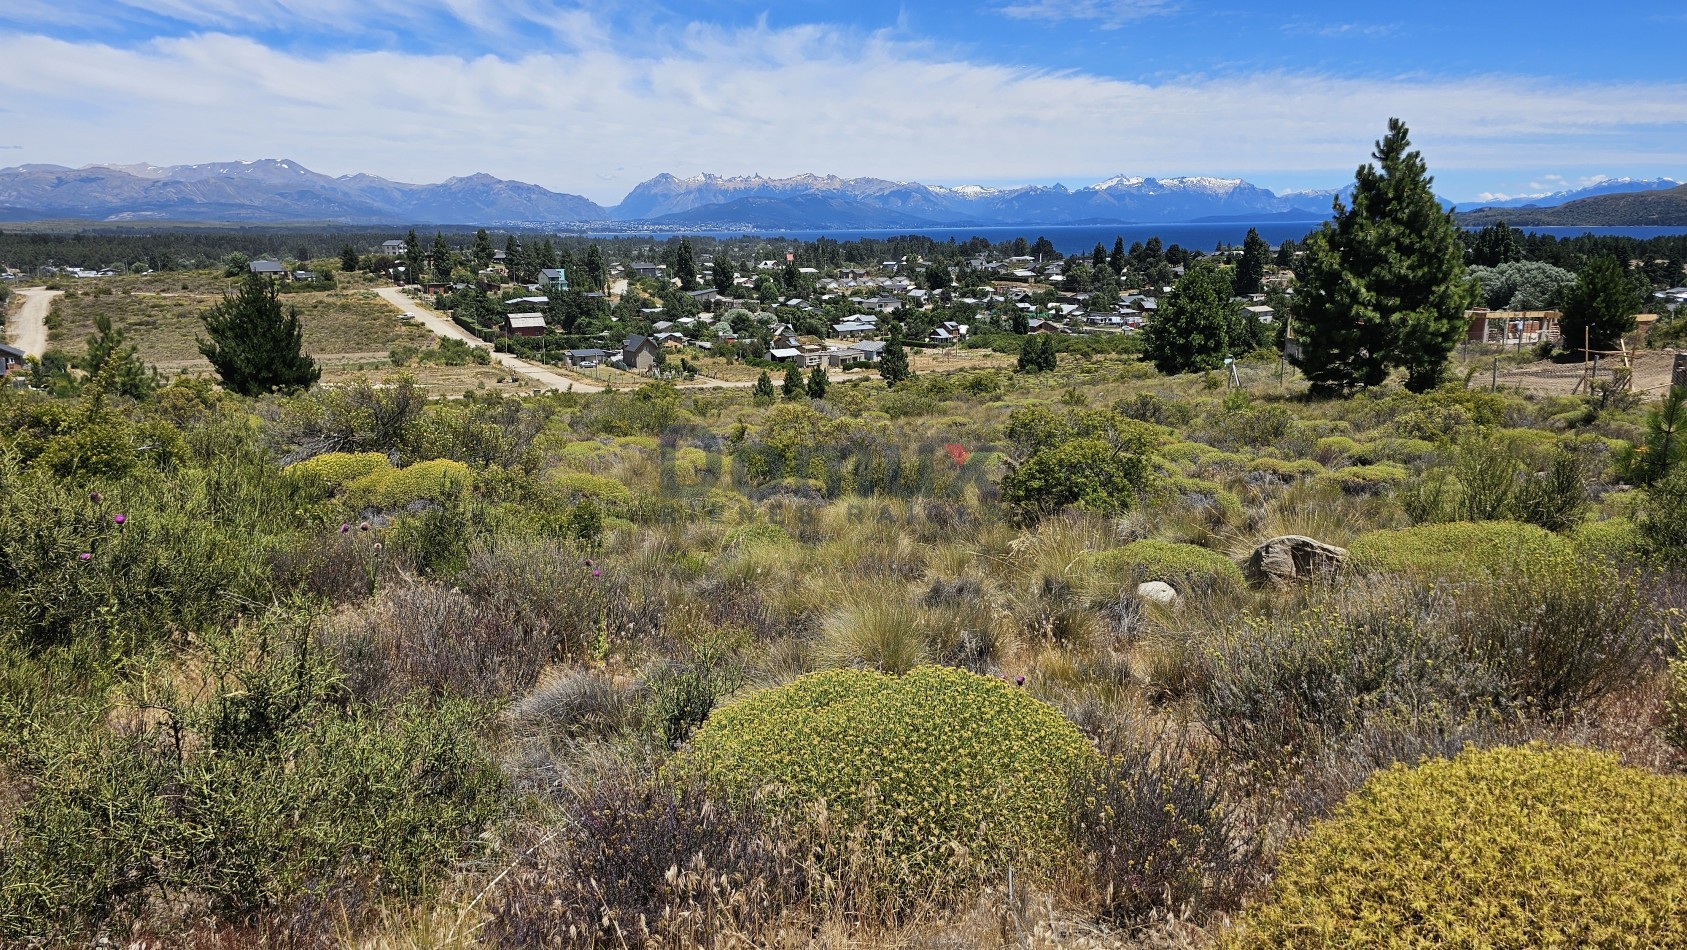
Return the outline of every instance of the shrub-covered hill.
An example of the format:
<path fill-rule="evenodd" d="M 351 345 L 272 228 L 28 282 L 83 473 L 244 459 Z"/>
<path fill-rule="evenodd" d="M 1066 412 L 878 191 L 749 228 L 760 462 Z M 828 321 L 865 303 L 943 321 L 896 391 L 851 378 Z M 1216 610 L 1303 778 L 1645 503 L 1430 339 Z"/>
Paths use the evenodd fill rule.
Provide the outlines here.
<path fill-rule="evenodd" d="M 1180 941 L 1199 947 L 1266 933 L 1283 896 L 1265 885 L 1307 870 L 1392 784 L 1440 774 L 1423 817 L 1506 798 L 1511 747 L 1577 745 L 1622 757 L 1571 771 L 1645 790 L 1678 765 L 1687 682 L 1677 664 L 1685 476 L 1652 460 L 1663 422 L 1655 403 L 1606 395 L 1548 397 L 1451 385 L 1417 395 L 1386 385 L 1346 400 L 1315 400 L 1274 362 L 1243 360 L 1235 388 L 1215 374 L 1163 377 L 1130 356 L 1060 352 L 1053 372 L 926 372 L 898 384 L 833 381 L 821 399 L 652 385 L 616 394 L 432 399 L 403 376 L 249 400 L 181 379 L 134 400 L 97 378 L 50 393 L 5 389 L 0 403 L 0 942 L 77 945 L 105 938 L 194 944 L 420 942 L 449 946 L 742 946 L 746 945 Z M 1313 575 L 1252 587 L 1240 567 L 1259 543 L 1290 535 L 1346 552 Z M 1403 894 L 1452 861 L 1471 887 L 1511 880 L 1470 853 L 1390 865 Z M 1607 835 L 1613 867 L 1663 868 L 1659 840 Z M 1622 920 L 1624 892 L 1597 885 L 1574 895 L 1586 920 Z M 1621 826 L 1628 798 L 1600 793 L 1579 798 L 1585 828 Z M 1514 831 L 1549 865 L 1554 854 L 1521 819 Z M 1138 585 L 1164 581 L 1178 598 L 1144 603 Z"/>

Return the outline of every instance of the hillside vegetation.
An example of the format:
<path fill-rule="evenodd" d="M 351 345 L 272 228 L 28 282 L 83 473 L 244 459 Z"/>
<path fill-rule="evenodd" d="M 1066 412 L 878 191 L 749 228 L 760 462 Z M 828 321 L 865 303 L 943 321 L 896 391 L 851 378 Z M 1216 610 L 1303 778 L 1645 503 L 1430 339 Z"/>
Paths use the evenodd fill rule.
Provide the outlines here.
<path fill-rule="evenodd" d="M 1473 782 L 1555 781 L 1530 759 L 1482 759 L 1453 784 L 1413 767 L 1471 746 L 1594 746 L 1653 773 L 1675 769 L 1667 649 L 1687 593 L 1676 517 L 1681 475 L 1630 488 L 1626 446 L 1645 443 L 1648 409 L 1446 386 L 1418 395 L 1385 385 L 1346 401 L 1308 401 L 1267 362 L 1245 364 L 1236 390 L 1211 375 L 1161 377 L 1133 358 L 1064 356 L 1052 375 L 984 371 L 832 385 L 826 399 L 758 403 L 749 392 L 673 390 L 428 402 L 405 378 L 249 402 L 182 380 L 137 403 L 88 385 L 73 400 L 8 390 L 0 478 L 4 666 L 0 705 L 0 932 L 9 940 L 85 941 L 104 933 L 195 942 L 384 940 L 442 945 L 793 945 L 816 939 L 871 944 L 927 939 L 1076 945 L 1270 940 L 1286 926 L 1333 928 L 1364 899 L 1314 863 L 1401 787 L 1425 821 L 1453 821 Z M 1679 844 L 1638 813 L 1623 826 L 1565 825 L 1561 844 L 1667 876 L 1681 866 Z M 1242 574 L 1255 545 L 1296 534 L 1352 549 L 1337 571 L 1279 585 Z M 1641 778 L 1558 751 L 1563 768 L 1652 802 Z M 1099 465 L 1125 461 L 1094 494 L 1056 490 Z M 1680 933 L 1679 904 L 1647 908 L 1647 933 Z M 1268 886 L 1278 862 L 1310 883 L 1290 894 Z M 1617 915 L 1616 887 L 1577 896 Z M 1138 595 L 1146 581 L 1169 584 L 1175 603 Z M 1392 874 L 1417 881 L 1403 841 Z"/>

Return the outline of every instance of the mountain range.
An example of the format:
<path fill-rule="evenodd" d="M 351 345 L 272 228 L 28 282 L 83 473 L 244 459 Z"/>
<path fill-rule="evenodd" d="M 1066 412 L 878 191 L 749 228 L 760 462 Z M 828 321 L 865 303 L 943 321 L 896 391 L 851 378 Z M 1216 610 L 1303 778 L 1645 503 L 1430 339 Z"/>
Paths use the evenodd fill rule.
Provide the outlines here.
<path fill-rule="evenodd" d="M 1635 227 L 1687 227 L 1687 184 L 1666 188 L 1597 195 L 1570 201 L 1553 207 L 1486 208 L 1458 216 L 1459 224 L 1483 225 L 1501 222 L 1520 227 L 1583 227 L 1606 226 Z"/>
<path fill-rule="evenodd" d="M 1561 206 L 1575 200 L 1609 194 L 1655 191 L 1676 187 L 1683 183 L 1670 178 L 1646 179 L 1619 178 L 1605 180 L 1576 189 L 1490 200 L 1481 203 L 1481 208 L 1541 208 Z"/>
<path fill-rule="evenodd" d="M 362 174 L 336 178 L 316 173 L 288 159 L 161 167 L 149 165 L 97 165 L 74 169 L 51 165 L 26 165 L 0 170 L 0 220 L 20 221 L 65 218 L 116 222 L 171 221 L 250 223 L 329 222 L 344 224 L 558 222 L 603 220 L 608 213 L 586 198 L 552 192 L 541 187 L 478 174 L 429 185 L 408 184 Z"/>
<path fill-rule="evenodd" d="M 1061 185 L 1006 188 L 932 186 L 872 178 L 802 175 L 788 178 L 660 175 L 634 187 L 618 205 L 607 208 L 580 196 L 554 192 L 539 186 L 477 174 L 433 184 L 409 184 L 365 174 L 330 177 L 285 159 L 189 165 L 93 165 L 75 169 L 49 164 L 0 169 L 0 221 L 81 220 L 121 222 L 327 223 L 349 225 L 593 226 L 606 229 L 799 230 L 1262 221 L 1319 221 L 1329 216 L 1332 199 L 1347 196 L 1351 189 L 1275 193 L 1239 179 L 1203 177 L 1150 178 L 1121 175 L 1074 190 Z M 1577 191 L 1521 198 L 1539 209 L 1609 192 L 1644 194 L 1679 184 L 1667 179 L 1639 182 L 1624 179 Z"/>

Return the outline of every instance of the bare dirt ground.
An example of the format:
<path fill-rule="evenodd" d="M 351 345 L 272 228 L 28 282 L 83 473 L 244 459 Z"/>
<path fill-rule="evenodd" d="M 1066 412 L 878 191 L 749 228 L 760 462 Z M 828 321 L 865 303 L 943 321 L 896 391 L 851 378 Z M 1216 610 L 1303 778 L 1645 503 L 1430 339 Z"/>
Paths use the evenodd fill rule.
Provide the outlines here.
<path fill-rule="evenodd" d="M 1575 392 L 1577 384 L 1585 375 L 1583 364 L 1542 361 L 1519 366 L 1506 366 L 1502 363 L 1498 376 L 1499 385 L 1549 395 L 1569 395 Z M 1631 358 L 1633 373 L 1632 391 L 1649 396 L 1661 394 L 1670 384 L 1675 350 L 1639 350 Z M 1622 367 L 1621 359 L 1606 359 L 1600 363 L 1600 378 L 1609 380 L 1612 369 Z M 1470 382 L 1474 387 L 1491 379 L 1491 373 L 1479 370 Z"/>
<path fill-rule="evenodd" d="M 27 355 L 39 358 L 45 353 L 48 341 L 46 320 L 52 301 L 63 292 L 32 288 L 17 291 L 16 295 L 22 300 L 22 304 L 6 323 L 6 335 L 14 345 Z"/>

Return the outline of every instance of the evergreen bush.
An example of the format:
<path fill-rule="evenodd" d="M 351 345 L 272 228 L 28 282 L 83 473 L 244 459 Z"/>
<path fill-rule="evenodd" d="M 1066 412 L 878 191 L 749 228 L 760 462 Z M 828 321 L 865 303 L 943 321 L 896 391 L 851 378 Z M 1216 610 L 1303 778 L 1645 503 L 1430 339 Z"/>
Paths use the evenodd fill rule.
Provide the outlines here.
<path fill-rule="evenodd" d="M 1403 529 L 1365 532 L 1349 546 L 1350 564 L 1363 572 L 1429 575 L 1482 575 L 1504 573 L 1528 557 L 1565 553 L 1572 547 L 1569 541 L 1536 526 L 1513 522 L 1457 522 L 1423 525 Z"/>
<path fill-rule="evenodd" d="M 1093 747 L 1062 714 L 1003 681 L 949 668 L 922 665 L 901 678 L 857 669 L 809 674 L 785 686 L 759 692 L 721 708 L 700 729 L 674 765 L 683 773 L 699 775 L 740 802 L 757 796 L 774 809 L 798 814 L 824 802 L 824 822 L 840 834 L 862 833 L 892 858 L 890 885 L 948 889 L 1008 872 L 1033 875 L 1049 871 L 1068 849 L 1065 804 L 1069 784 L 1097 759 Z"/>
<path fill-rule="evenodd" d="M 1220 553 L 1195 545 L 1145 539 L 1094 556 L 1090 565 L 1112 584 L 1122 589 L 1148 581 L 1163 581 L 1184 594 L 1239 590 L 1245 584 L 1241 570 L 1230 558 Z"/>
<path fill-rule="evenodd" d="M 1481 947 L 1502 950 L 1547 947 L 1605 948 L 1682 946 L 1687 940 L 1687 827 L 1680 819 L 1687 807 L 1687 782 L 1621 766 L 1612 755 L 1580 749 L 1537 746 L 1465 751 L 1452 760 L 1432 760 L 1414 768 L 1398 766 L 1376 776 L 1305 839 L 1288 846 L 1266 902 L 1250 910 L 1223 945 L 1230 950 L 1290 947 Z"/>

